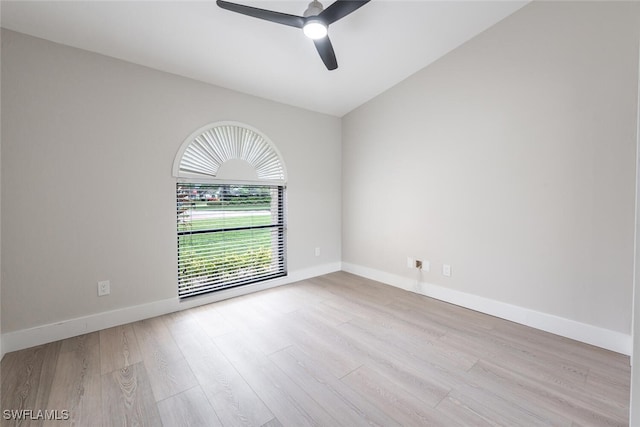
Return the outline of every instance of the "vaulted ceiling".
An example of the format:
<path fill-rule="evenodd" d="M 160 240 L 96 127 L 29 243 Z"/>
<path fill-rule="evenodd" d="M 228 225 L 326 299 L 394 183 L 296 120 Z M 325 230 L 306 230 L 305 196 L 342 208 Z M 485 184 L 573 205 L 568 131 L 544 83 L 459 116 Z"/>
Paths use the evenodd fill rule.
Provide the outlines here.
<path fill-rule="evenodd" d="M 298 29 L 268 22 L 223 10 L 213 1 L 3 1 L 0 11 L 2 27 L 34 36 L 276 101 L 340 117 L 421 69 L 525 5 L 528 1 L 434 1 L 374 0 L 331 26 L 329 30 L 339 65 L 337 70 L 327 71 L 313 45 Z M 243 4 L 301 16 L 308 4 L 308 0 L 268 1 L 237 0 Z M 324 1 L 326 8 L 332 1 Z"/>

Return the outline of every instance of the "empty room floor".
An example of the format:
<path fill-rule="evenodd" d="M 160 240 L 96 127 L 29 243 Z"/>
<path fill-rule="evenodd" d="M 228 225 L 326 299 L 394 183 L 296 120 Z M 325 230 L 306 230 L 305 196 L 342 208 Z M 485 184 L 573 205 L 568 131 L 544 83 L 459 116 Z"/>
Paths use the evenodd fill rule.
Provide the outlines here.
<path fill-rule="evenodd" d="M 630 374 L 628 357 L 341 272 L 241 297 L 7 354 L 1 364 L 3 425 L 74 425 L 225 426 L 346 426 L 499 425 L 509 426 L 564 425 L 621 426 L 628 425 Z M 5 420 L 6 410 L 33 409 L 32 418 L 37 418 L 38 410 L 58 411 L 55 415 L 69 415 L 69 421 Z"/>

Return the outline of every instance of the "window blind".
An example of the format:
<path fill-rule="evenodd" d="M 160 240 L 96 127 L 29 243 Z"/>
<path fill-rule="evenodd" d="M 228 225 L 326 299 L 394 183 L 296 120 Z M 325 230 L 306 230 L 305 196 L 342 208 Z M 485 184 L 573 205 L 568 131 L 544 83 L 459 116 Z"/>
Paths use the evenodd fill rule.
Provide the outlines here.
<path fill-rule="evenodd" d="M 176 192 L 177 208 L 178 284 L 178 297 L 183 298 L 261 281 L 286 275 L 285 187 L 272 185 L 250 185 L 178 183 Z"/>

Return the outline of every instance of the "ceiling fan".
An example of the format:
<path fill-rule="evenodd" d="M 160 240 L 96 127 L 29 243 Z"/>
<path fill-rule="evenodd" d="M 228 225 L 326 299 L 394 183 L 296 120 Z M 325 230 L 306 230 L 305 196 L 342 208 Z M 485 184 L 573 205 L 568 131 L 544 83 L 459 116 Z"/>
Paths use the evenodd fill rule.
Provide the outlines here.
<path fill-rule="evenodd" d="M 312 39 L 321 58 L 329 71 L 337 68 L 337 61 L 334 50 L 328 35 L 328 26 L 353 12 L 371 0 L 337 0 L 325 9 L 318 0 L 313 0 L 308 6 L 303 16 L 299 16 L 242 5 L 222 0 L 217 0 L 217 5 L 224 9 L 261 19 L 302 29 L 305 35 Z"/>

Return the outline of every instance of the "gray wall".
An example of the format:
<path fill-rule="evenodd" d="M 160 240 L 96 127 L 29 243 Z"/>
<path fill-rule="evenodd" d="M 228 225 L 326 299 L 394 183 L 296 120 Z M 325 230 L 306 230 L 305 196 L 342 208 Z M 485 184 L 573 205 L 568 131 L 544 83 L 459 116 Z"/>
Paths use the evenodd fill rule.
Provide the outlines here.
<path fill-rule="evenodd" d="M 290 273 L 340 262 L 341 168 L 341 124 L 340 119 L 279 104 L 102 56 L 8 31 L 2 31 L 2 154 L 1 162 L 2 208 L 2 330 L 6 333 L 81 316 L 177 297 L 175 201 L 175 180 L 171 175 L 172 162 L 180 145 L 189 134 L 208 123 L 225 120 L 241 121 L 260 130 L 274 142 L 284 159 L 288 171 L 289 265 Z M 96 281 L 111 279 L 111 296 L 97 298 Z M 321 247 L 321 257 L 315 257 L 314 247 Z"/>
<path fill-rule="evenodd" d="M 344 117 L 343 122 L 343 262 L 413 278 L 415 274 L 405 266 L 408 254 L 432 261 L 432 271 L 421 276 L 422 281 L 626 334 L 630 334 L 633 264 L 636 130 L 640 3 L 534 2 L 413 76 Z M 452 276 L 446 279 L 441 273 L 442 263 L 452 264 Z"/>

